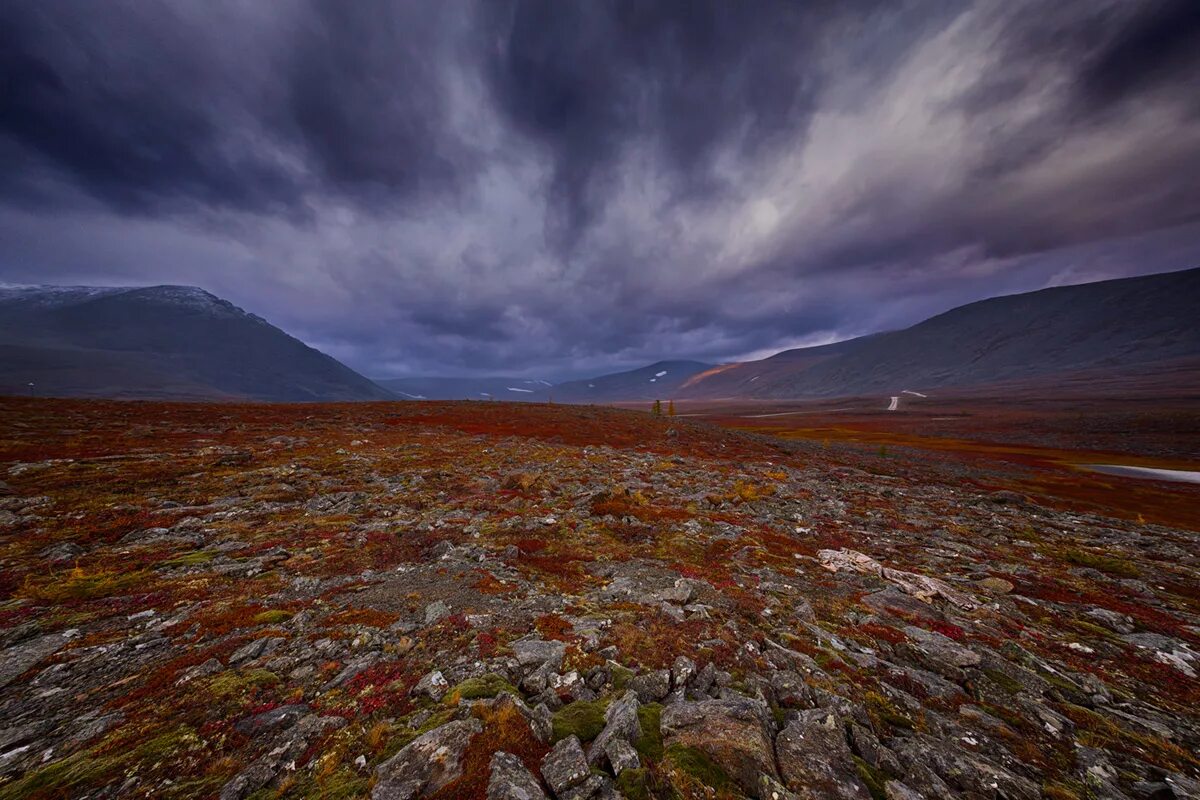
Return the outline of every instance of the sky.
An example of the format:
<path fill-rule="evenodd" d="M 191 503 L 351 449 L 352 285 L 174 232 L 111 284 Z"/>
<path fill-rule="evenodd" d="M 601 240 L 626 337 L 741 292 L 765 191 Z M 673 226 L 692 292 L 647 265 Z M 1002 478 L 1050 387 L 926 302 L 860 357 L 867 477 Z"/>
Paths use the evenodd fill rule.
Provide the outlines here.
<path fill-rule="evenodd" d="M 668 357 L 724 362 L 911 324 L 957 305 L 997 294 L 1200 266 L 1200 3 L 1190 0 L 810 0 L 805 1 L 431 0 L 179 0 L 8 0 L 0 5 L 0 281 L 13 284 L 198 285 L 265 318 L 371 377 L 501 374 L 562 379 L 634 367 Z"/>

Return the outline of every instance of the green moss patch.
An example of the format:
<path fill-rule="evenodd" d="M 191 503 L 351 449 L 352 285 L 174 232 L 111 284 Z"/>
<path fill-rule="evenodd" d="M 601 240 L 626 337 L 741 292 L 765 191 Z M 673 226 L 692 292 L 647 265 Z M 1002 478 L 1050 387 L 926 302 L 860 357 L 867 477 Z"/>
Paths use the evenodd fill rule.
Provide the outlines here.
<path fill-rule="evenodd" d="M 1120 577 L 1134 578 L 1139 577 L 1141 573 L 1135 565 L 1127 560 L 1089 552 L 1079 549 L 1073 548 L 1062 551 L 1062 558 L 1069 563 L 1096 569 L 1106 573 Z"/>
<path fill-rule="evenodd" d="M 611 670 L 611 679 L 614 691 L 621 692 L 625 690 L 630 680 L 634 677 L 635 673 L 631 670 L 621 665 L 614 665 Z"/>
<path fill-rule="evenodd" d="M 274 609 L 261 612 L 252 619 L 255 624 L 279 624 L 287 621 L 291 619 L 293 615 L 291 612 L 280 609 Z"/>
<path fill-rule="evenodd" d="M 162 562 L 159 566 L 170 567 L 184 567 L 201 565 L 212 561 L 214 557 L 214 553 L 210 551 L 199 550 L 176 556 Z"/>
<path fill-rule="evenodd" d="M 643 762 L 655 763 L 661 760 L 663 756 L 663 744 L 661 732 L 661 722 L 662 706 L 656 702 L 640 706 L 637 712 L 641 730 L 641 736 L 636 744 L 636 748 Z"/>
<path fill-rule="evenodd" d="M 482 676 L 464 681 L 456 686 L 447 694 L 446 702 L 451 705 L 457 705 L 459 701 L 487 698 L 492 698 L 502 693 L 507 692 L 520 696 L 516 689 L 500 675 L 493 673 L 489 673 Z"/>
<path fill-rule="evenodd" d="M 261 687 L 273 686 L 279 683 L 279 677 L 272 672 L 262 669 L 257 669 L 244 672 L 228 670 L 217 675 L 210 681 L 209 688 L 213 695 L 220 698 L 231 698 Z"/>
<path fill-rule="evenodd" d="M 605 728 L 604 714 L 608 705 L 607 699 L 592 701 L 576 701 L 565 706 L 552 716 L 552 740 L 556 742 L 575 734 L 583 743 L 592 740 Z"/>
<path fill-rule="evenodd" d="M 108 774 L 114 773 L 120 766 L 116 759 L 94 758 L 85 753 L 78 753 L 63 759 L 48 764 L 32 771 L 19 780 L 0 788 L 0 800 L 22 800 L 33 797 L 71 796 L 73 789 L 100 784 Z"/>
<path fill-rule="evenodd" d="M 644 768 L 639 769 L 625 769 L 616 780 L 616 785 L 622 796 L 630 800 L 650 800 L 651 796 L 648 785 L 648 771 Z"/>
<path fill-rule="evenodd" d="M 853 757 L 858 774 L 874 800 L 886 800 L 885 785 L 888 779 L 888 775 L 882 771 L 872 766 L 858 756 Z"/>
<path fill-rule="evenodd" d="M 1021 691 L 1023 687 L 1021 683 L 999 670 L 987 668 L 983 670 L 984 674 L 993 682 L 1010 694 L 1015 694 Z"/>
<path fill-rule="evenodd" d="M 714 790 L 718 793 L 732 789 L 733 783 L 728 774 L 706 754 L 698 749 L 676 744 L 665 749 L 665 759 L 670 767 L 701 786 Z"/>

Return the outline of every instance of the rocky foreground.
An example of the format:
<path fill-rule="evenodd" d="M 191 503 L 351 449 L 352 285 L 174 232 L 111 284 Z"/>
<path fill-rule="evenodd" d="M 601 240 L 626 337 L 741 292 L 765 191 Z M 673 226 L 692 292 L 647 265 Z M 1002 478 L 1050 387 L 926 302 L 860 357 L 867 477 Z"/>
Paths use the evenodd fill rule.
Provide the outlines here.
<path fill-rule="evenodd" d="M 747 436 L 681 420 L 602 409 L 462 403 L 331 406 L 204 406 L 7 400 L 0 413 L 0 798 L 81 797 L 571 798 L 1102 798 L 1200 798 L 1200 534 L 1044 507 L 1039 499 L 988 489 L 865 451 Z"/>

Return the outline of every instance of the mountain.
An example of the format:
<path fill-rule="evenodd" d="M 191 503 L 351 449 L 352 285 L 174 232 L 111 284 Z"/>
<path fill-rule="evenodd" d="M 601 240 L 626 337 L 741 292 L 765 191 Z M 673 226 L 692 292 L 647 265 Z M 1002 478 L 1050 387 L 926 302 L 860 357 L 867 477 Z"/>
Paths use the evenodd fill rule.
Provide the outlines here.
<path fill-rule="evenodd" d="M 392 399 L 391 394 L 332 358 L 312 348 L 261 319 L 201 289 L 183 286 L 128 287 L 0 287 L 0 393 L 66 396 L 314 401 Z"/>
<path fill-rule="evenodd" d="M 476 378 L 420 377 L 376 379 L 376 383 L 404 399 L 422 400 L 487 399 L 525 401 L 544 401 L 547 397 L 547 391 L 553 384 L 543 380 L 492 376 Z"/>
<path fill-rule="evenodd" d="M 818 364 L 845 354 L 862 344 L 869 336 L 826 345 L 787 350 L 762 360 L 722 364 L 694 375 L 680 386 L 680 396 L 687 398 L 752 397 L 759 388 L 773 385 Z"/>
<path fill-rule="evenodd" d="M 661 361 L 635 370 L 598 376 L 593 378 L 562 383 L 554 386 L 550 394 L 556 402 L 592 403 L 639 400 L 668 399 L 674 396 L 687 381 L 696 375 L 713 369 L 714 365 L 693 361 Z"/>
<path fill-rule="evenodd" d="M 1047 388 L 1082 377 L 1133 381 L 1164 373 L 1195 377 L 1200 374 L 1200 268 L 1185 271 L 1061 287 L 988 299 L 953 309 L 904 330 L 882 333 L 823 347 L 787 351 L 767 359 L 716 369 L 689 382 L 678 397 L 691 398 L 742 397 L 775 399 L 879 393 L 999 384 L 1036 383 Z"/>

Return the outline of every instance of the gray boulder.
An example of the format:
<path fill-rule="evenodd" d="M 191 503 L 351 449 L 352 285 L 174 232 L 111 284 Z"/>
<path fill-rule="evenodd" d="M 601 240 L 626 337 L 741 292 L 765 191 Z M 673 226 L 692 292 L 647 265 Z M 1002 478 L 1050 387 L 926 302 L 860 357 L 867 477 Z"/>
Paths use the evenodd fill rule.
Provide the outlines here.
<path fill-rule="evenodd" d="M 644 673 L 631 678 L 628 684 L 628 688 L 636 692 L 640 702 L 649 703 L 661 701 L 669 694 L 671 687 L 671 672 L 665 669 Z"/>
<path fill-rule="evenodd" d="M 640 740 L 641 730 L 637 713 L 639 706 L 637 694 L 628 690 L 622 697 L 610 704 L 605 713 L 606 726 L 593 742 L 588 752 L 589 764 L 596 765 L 602 762 L 606 756 L 609 744 L 614 741 L 621 740 L 631 744 Z"/>
<path fill-rule="evenodd" d="M 482 725 L 476 718 L 452 722 L 425 733 L 400 750 L 397 754 L 378 766 L 375 771 L 377 782 L 371 794 L 372 800 L 412 800 L 430 795 L 457 778 L 462 774 L 461 762 L 469 742 L 474 736 L 482 731 Z"/>
<path fill-rule="evenodd" d="M 271 741 L 265 753 L 223 786 L 219 794 L 219 800 L 241 800 L 271 783 L 285 767 L 300 758 L 314 740 L 324 733 L 345 726 L 345 720 L 339 717 L 328 717 L 312 714 L 302 718 L 276 735 Z"/>
<path fill-rule="evenodd" d="M 544 758 L 541 765 L 542 777 L 557 797 L 561 797 L 570 789 L 584 782 L 591 775 L 590 770 L 578 737 L 573 735 L 558 742 Z"/>
<path fill-rule="evenodd" d="M 814 709 L 799 712 L 794 720 L 780 732 L 775 741 L 775 749 L 784 785 L 803 799 L 841 798 L 845 800 L 870 800 L 869 792 L 858 776 L 852 755 L 846 741 L 844 723 L 835 713 L 824 709 Z"/>
<path fill-rule="evenodd" d="M 550 663 L 550 671 L 557 671 L 565 654 L 566 644 L 559 641 L 548 641 L 537 639 L 529 639 L 512 643 L 512 650 L 520 666 L 525 669 L 534 669 Z"/>
<path fill-rule="evenodd" d="M 536 778 L 515 755 L 498 750 L 493 756 L 490 765 L 490 773 L 487 791 L 487 800 L 547 800 L 547 796 Z"/>
<path fill-rule="evenodd" d="M 615 738 L 607 742 L 604 748 L 604 752 L 614 775 L 619 777 L 624 770 L 631 769 L 639 769 L 641 765 L 640 758 L 635 748 L 627 740 Z"/>
<path fill-rule="evenodd" d="M 61 633 L 53 633 L 40 636 L 4 650 L 0 655 L 0 687 L 5 686 L 34 666 L 60 649 L 67 641 L 69 637 Z"/>
<path fill-rule="evenodd" d="M 441 700 L 449 690 L 449 684 L 441 671 L 432 671 L 421 678 L 413 688 L 411 693 L 415 695 L 424 695 L 436 702 Z"/>
<path fill-rule="evenodd" d="M 681 701 L 665 707 L 661 719 L 661 728 L 665 746 L 679 745 L 700 750 L 723 769 L 738 786 L 748 793 L 756 796 L 761 785 L 760 778 L 762 774 L 778 779 L 772 744 L 770 718 L 765 704 L 747 699 Z"/>

